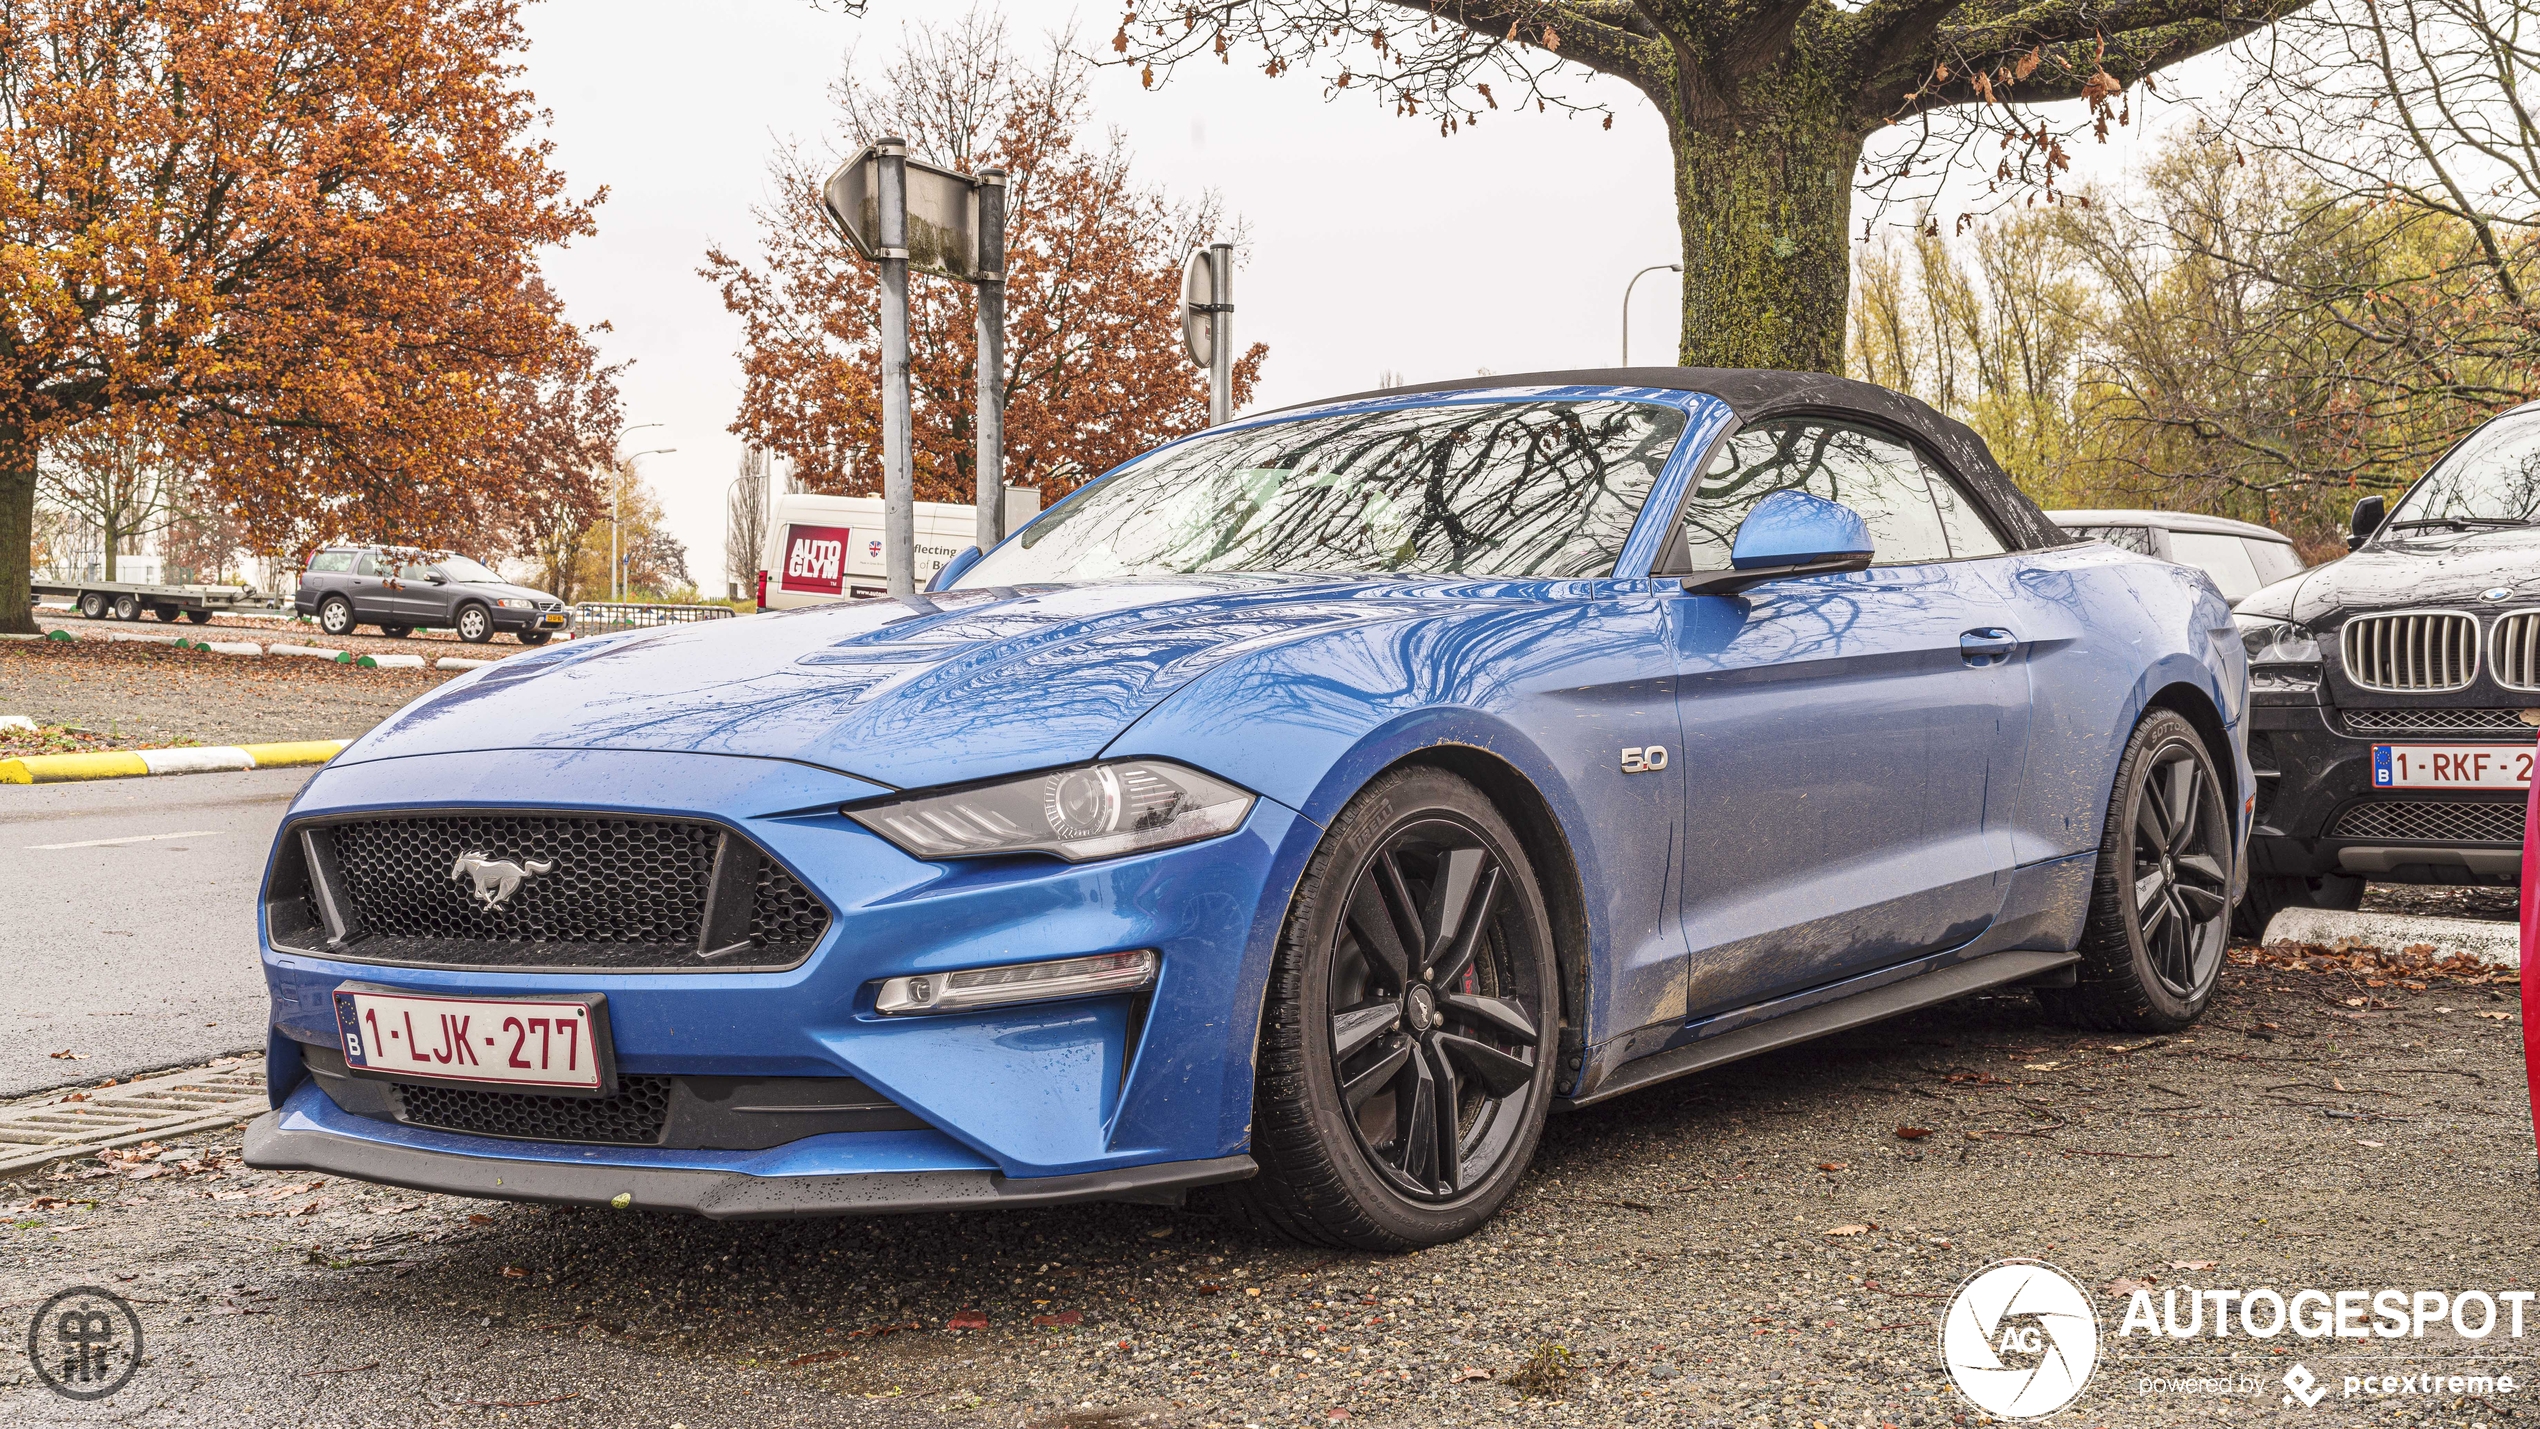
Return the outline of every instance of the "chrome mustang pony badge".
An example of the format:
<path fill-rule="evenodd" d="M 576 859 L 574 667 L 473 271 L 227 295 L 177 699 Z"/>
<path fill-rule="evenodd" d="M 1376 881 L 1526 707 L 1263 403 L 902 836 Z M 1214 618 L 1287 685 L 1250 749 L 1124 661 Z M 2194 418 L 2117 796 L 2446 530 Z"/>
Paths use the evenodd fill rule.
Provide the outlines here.
<path fill-rule="evenodd" d="M 473 895 L 489 909 L 499 909 L 516 893 L 527 878 L 552 871 L 553 861 L 525 860 L 519 863 L 506 860 L 494 860 L 478 850 L 461 853 L 453 866 L 451 877 L 473 879 Z"/>

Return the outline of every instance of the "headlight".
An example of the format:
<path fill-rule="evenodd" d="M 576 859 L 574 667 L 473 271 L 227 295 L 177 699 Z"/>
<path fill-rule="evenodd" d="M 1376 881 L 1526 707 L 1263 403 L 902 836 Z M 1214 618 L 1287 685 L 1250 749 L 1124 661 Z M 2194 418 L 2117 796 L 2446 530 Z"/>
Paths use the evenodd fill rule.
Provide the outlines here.
<path fill-rule="evenodd" d="M 1153 760 L 1125 760 L 1036 774 L 971 789 L 841 810 L 916 858 L 939 859 L 1044 851 L 1073 862 L 1101 859 L 1219 836 L 1240 826 L 1255 798 L 1248 792 L 1184 766 Z"/>
<path fill-rule="evenodd" d="M 2271 617 L 2234 615 L 2251 666 L 2317 664 L 2322 658 L 2316 638 L 2303 626 Z"/>
<path fill-rule="evenodd" d="M 532 600 L 519 598 L 498 598 L 496 604 L 504 608 L 523 609 L 529 609 L 534 608 L 535 604 Z"/>

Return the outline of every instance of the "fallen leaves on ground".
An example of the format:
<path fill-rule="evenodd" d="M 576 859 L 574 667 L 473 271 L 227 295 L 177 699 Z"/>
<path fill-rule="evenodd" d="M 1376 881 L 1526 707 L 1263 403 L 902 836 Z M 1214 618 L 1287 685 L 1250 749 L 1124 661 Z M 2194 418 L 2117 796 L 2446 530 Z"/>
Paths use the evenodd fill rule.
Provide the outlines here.
<path fill-rule="evenodd" d="M 2174 1270 L 2207 1271 L 2217 1268 L 2219 1262 L 2212 1260 L 2185 1260 L 2172 1262 L 2170 1268 Z"/>
<path fill-rule="evenodd" d="M 2419 982 L 2439 980 L 2469 985 L 2519 984 L 2518 969 L 2488 962 L 2462 952 L 2439 958 L 2431 944 L 2415 944 L 2396 950 L 2362 946 L 2330 947 L 2317 944 L 2283 942 L 2259 946 L 2231 947 L 2228 956 L 2236 966 L 2343 975 L 2362 980 L 2370 987 L 2403 978 Z"/>
<path fill-rule="evenodd" d="M 1035 1327 L 1069 1327 L 1081 1324 L 1083 1319 L 1082 1311 L 1069 1310 L 1048 1314 L 1034 1316 L 1032 1322 Z"/>
<path fill-rule="evenodd" d="M 2159 1283 L 2158 1276 L 2147 1274 L 2139 1277 L 2120 1278 L 2112 1281 L 2104 1288 L 2110 1296 L 2123 1297 L 2129 1296 L 2137 1291 L 2149 1289 Z"/>
<path fill-rule="evenodd" d="M 1873 1223 L 1857 1223 L 1837 1226 L 1826 1230 L 1824 1235 L 1838 1237 L 1851 1237 L 1875 1231 L 1878 1227 Z"/>
<path fill-rule="evenodd" d="M 1912 1126 L 1898 1126 L 1894 1133 L 1897 1139 L 1911 1141 L 1923 1139 L 1933 1134 L 1932 1128 Z"/>

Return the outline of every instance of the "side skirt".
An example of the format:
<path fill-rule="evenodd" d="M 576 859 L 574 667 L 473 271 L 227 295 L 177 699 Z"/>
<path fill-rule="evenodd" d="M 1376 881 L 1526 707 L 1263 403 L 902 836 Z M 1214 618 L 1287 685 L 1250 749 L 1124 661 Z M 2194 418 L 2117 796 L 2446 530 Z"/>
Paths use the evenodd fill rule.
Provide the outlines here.
<path fill-rule="evenodd" d="M 1626 1063 L 1581 1095 L 1556 1101 L 1556 1109 L 1576 1109 L 1655 1083 L 1885 1019 L 1999 985 L 2021 981 L 2077 964 L 2077 951 L 2009 950 L 1957 963 L 1759 1021 Z M 1758 1010 L 1728 1013 L 1712 1021 L 1743 1022 Z"/>

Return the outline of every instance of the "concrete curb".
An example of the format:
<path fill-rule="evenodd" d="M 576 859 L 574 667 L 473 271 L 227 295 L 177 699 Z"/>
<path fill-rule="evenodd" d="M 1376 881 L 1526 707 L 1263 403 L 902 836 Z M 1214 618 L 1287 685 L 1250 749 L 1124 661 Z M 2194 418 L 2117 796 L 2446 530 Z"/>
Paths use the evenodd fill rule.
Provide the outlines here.
<path fill-rule="evenodd" d="M 355 659 L 350 652 L 331 648 L 301 646 L 294 644 L 274 643 L 267 647 L 267 654 L 282 656 L 293 656 L 323 659 L 342 664 L 350 664 Z"/>
<path fill-rule="evenodd" d="M 2437 957 L 2464 954 L 2491 964 L 2514 966 L 2519 964 L 2519 929 L 2516 923 L 2300 908 L 2280 910 L 2268 923 L 2262 943 L 2292 942 L 2333 948 L 2372 947 L 2395 952 L 2417 946 L 2432 946 Z"/>
<path fill-rule="evenodd" d="M 351 663 L 360 668 L 422 669 L 427 662 L 419 654 L 363 654 Z"/>
<path fill-rule="evenodd" d="M 463 657 L 442 657 L 434 662 L 434 668 L 443 670 L 462 671 L 486 667 L 500 662 L 496 660 L 478 659 Z"/>
<path fill-rule="evenodd" d="M 157 775 L 218 772 L 264 768 L 313 766 L 327 763 L 350 742 L 343 739 L 222 747 L 193 747 L 0 758 L 0 784 L 32 784 Z"/>

